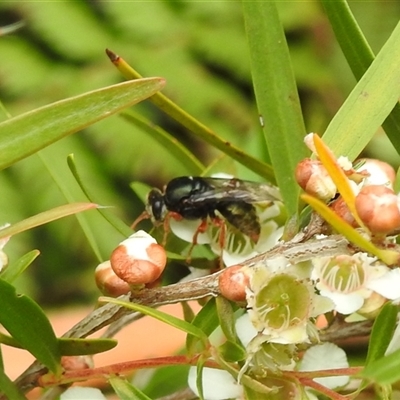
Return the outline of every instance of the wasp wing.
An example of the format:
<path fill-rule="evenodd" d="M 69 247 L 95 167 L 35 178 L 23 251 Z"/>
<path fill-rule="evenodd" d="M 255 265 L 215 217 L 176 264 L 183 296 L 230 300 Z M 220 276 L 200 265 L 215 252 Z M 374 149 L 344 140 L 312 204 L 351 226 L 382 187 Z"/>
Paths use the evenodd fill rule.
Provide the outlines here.
<path fill-rule="evenodd" d="M 210 186 L 209 190 L 199 193 L 193 193 L 190 197 L 185 200 L 186 204 L 192 204 L 220 202 L 242 201 L 248 203 L 258 203 L 268 201 L 282 201 L 282 199 L 278 188 L 272 185 L 265 183 L 260 183 L 236 179 L 216 178 L 206 177 L 202 179 Z"/>

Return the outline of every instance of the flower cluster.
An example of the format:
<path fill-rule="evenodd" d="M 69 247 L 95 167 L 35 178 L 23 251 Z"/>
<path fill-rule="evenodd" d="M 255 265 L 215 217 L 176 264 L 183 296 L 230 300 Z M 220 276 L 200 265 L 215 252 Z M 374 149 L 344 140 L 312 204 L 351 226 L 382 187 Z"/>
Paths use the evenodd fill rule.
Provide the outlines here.
<path fill-rule="evenodd" d="M 348 246 L 343 254 L 327 255 L 323 251 L 298 260 L 277 251 L 274 256 L 249 259 L 267 251 L 278 244 L 283 232 L 283 225 L 286 218 L 283 203 L 279 199 L 251 203 L 246 218 L 260 227 L 255 235 L 239 229 L 215 209 L 216 217 L 199 220 L 169 218 L 168 222 L 175 235 L 191 243 L 208 244 L 216 254 L 221 256 L 226 266 L 218 275 L 219 293 L 229 300 L 246 306 L 246 311 L 236 318 L 236 332 L 245 352 L 238 375 L 219 370 L 204 369 L 202 379 L 205 399 L 241 398 L 243 394 L 242 379 L 245 374 L 264 380 L 285 371 L 304 371 L 349 367 L 344 351 L 330 343 L 319 344 L 318 320 L 327 313 L 364 318 L 374 317 L 386 302 L 400 300 L 400 268 L 356 247 Z M 354 164 L 344 157 L 337 159 L 326 150 L 334 161 L 334 171 L 326 167 L 324 161 L 317 157 L 304 160 L 298 164 L 295 174 L 298 184 L 309 194 L 324 202 L 323 206 L 338 216 L 348 231 L 358 231 L 371 242 L 383 249 L 396 249 L 395 237 L 400 231 L 400 198 L 394 191 L 395 173 L 392 167 L 378 160 L 361 160 Z M 122 289 L 113 295 L 153 283 L 158 279 L 166 263 L 165 250 L 143 231 L 139 231 L 118 246 L 111 255 L 110 260 L 98 267 L 99 273 L 107 270 L 107 280 L 120 280 Z M 350 380 L 347 376 L 315 379 L 319 384 L 331 388 L 343 387 Z M 198 394 L 197 369 L 192 369 L 189 375 L 189 386 Z M 334 174 L 340 175 L 352 196 L 341 196 L 342 190 Z M 315 153 L 313 134 L 304 140 Z M 327 236 L 315 233 L 311 240 L 318 242 Z M 102 280 L 98 283 L 104 292 L 112 293 Z M 308 391 L 303 398 L 315 398 Z M 271 390 L 276 390 L 275 384 L 267 383 Z M 349 198 L 355 199 L 349 204 Z"/>

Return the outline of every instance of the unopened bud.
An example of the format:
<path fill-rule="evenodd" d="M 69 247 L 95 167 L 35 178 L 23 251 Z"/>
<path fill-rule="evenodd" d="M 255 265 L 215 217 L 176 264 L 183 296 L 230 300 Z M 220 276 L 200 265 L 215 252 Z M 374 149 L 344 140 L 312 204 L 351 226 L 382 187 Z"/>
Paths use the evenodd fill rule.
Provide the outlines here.
<path fill-rule="evenodd" d="M 166 251 L 161 245 L 157 244 L 156 240 L 144 231 L 138 231 L 127 239 L 120 243 L 118 247 L 113 251 L 110 257 L 111 266 L 117 276 L 126 282 L 133 285 L 139 285 L 154 282 L 160 276 L 164 269 L 167 261 Z"/>
<path fill-rule="evenodd" d="M 320 161 L 307 158 L 298 163 L 296 167 L 295 175 L 296 180 L 302 189 L 308 193 L 322 200 L 327 201 L 334 197 L 336 193 L 336 186 L 329 175 L 327 171 Z"/>
<path fill-rule="evenodd" d="M 355 204 L 357 212 L 360 218 L 372 233 L 377 234 L 387 234 L 395 230 L 400 228 L 400 220 L 399 199 L 392 189 L 382 185 L 370 185 L 362 188 L 356 198 Z"/>
<path fill-rule="evenodd" d="M 246 300 L 246 289 L 249 284 L 249 278 L 243 269 L 242 265 L 237 265 L 226 268 L 219 276 L 219 288 L 222 295 L 229 300 L 237 302 Z"/>
<path fill-rule="evenodd" d="M 130 285 L 117 276 L 111 267 L 110 261 L 108 260 L 98 265 L 95 271 L 95 280 L 97 286 L 103 294 L 109 296 L 113 297 L 117 297 L 121 295 L 126 294 L 130 291 Z"/>

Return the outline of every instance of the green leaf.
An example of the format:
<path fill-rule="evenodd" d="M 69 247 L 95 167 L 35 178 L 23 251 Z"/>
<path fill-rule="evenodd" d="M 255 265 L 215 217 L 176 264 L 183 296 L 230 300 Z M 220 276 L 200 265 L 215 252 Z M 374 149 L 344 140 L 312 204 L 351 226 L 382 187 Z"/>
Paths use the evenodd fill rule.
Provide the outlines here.
<path fill-rule="evenodd" d="M 332 120 L 323 136 L 324 143 L 337 155 L 346 155 L 352 160 L 358 156 L 373 136 L 394 107 L 398 102 L 400 91 L 400 48 L 399 44 L 400 38 L 400 22 L 388 40 L 366 72 L 357 84 L 343 105 Z"/>
<path fill-rule="evenodd" d="M 366 366 L 372 362 L 384 356 L 386 350 L 393 336 L 397 321 L 398 307 L 390 303 L 387 303 L 380 312 L 374 322 L 370 337 L 366 362 Z"/>
<path fill-rule="evenodd" d="M 293 172 L 298 162 L 307 156 L 307 151 L 302 140 L 306 134 L 299 100 L 288 48 L 283 30 L 274 1 L 259 1 L 243 0 L 243 6 L 244 18 L 250 53 L 253 82 L 259 113 L 263 121 L 263 130 L 276 179 L 286 206 L 290 215 L 297 213 L 300 189 L 295 180 Z"/>
<path fill-rule="evenodd" d="M 173 365 L 169 366 L 161 367 L 156 369 L 143 389 L 147 395 L 153 398 L 158 398 L 175 392 L 186 387 L 187 387 L 187 380 L 189 365 Z"/>
<path fill-rule="evenodd" d="M 1 272 L 0 276 L 5 282 L 11 283 L 19 276 L 23 273 L 28 266 L 30 266 L 33 261 L 39 256 L 40 252 L 39 250 L 32 250 L 14 262 L 9 265 Z"/>
<path fill-rule="evenodd" d="M 6 399 L 21 400 L 26 400 L 26 398 L 19 390 L 16 386 L 5 373 L 3 369 L 0 369 L 0 395 L 5 395 Z"/>
<path fill-rule="evenodd" d="M 157 93 L 149 99 L 164 112 L 192 132 L 195 136 L 221 151 L 259 175 L 274 183 L 274 171 L 270 165 L 259 160 L 244 152 L 240 148 L 225 140 L 180 107 L 171 100 L 161 93 Z M 126 79 L 139 79 L 143 77 L 136 71 L 120 57 L 115 54 L 110 50 L 106 50 L 108 56 L 113 63 L 119 70 Z"/>
<path fill-rule="evenodd" d="M 182 164 L 190 175 L 200 175 L 206 167 L 196 158 L 196 156 L 192 153 L 180 142 L 170 134 L 158 126 L 130 110 L 122 112 L 121 116 L 146 132 L 157 141 L 174 156 L 177 161 Z"/>
<path fill-rule="evenodd" d="M 113 214 L 109 212 L 106 208 L 99 208 L 98 211 L 104 218 L 106 220 L 119 232 L 124 236 L 122 237 L 127 237 L 132 234 L 132 230 L 117 217 Z M 89 201 L 94 202 L 94 196 L 90 192 L 83 181 L 75 163 L 74 155 L 70 154 L 67 158 L 67 162 L 70 169 L 76 181 L 85 195 Z"/>
<path fill-rule="evenodd" d="M 137 196 L 141 199 L 144 204 L 147 202 L 147 196 L 151 188 L 150 186 L 144 183 L 137 181 L 133 181 L 135 182 L 131 182 L 130 185 L 131 188 Z"/>
<path fill-rule="evenodd" d="M 65 169 L 63 164 L 59 162 L 60 155 L 54 145 L 50 148 L 44 149 L 38 152 L 38 156 L 43 163 L 49 174 L 53 179 L 68 203 L 73 203 L 78 199 L 74 191 L 74 178 L 69 173 L 68 169 Z M 76 217 L 80 226 L 98 261 L 100 262 L 104 260 L 95 239 L 95 235 L 92 228 L 87 220 L 86 216 L 81 214 L 77 214 Z"/>
<path fill-rule="evenodd" d="M 98 204 L 88 203 L 75 203 L 71 204 L 66 204 L 38 214 L 16 223 L 0 230 L 0 238 L 11 236 L 50 222 L 61 218 L 98 207 Z"/>
<path fill-rule="evenodd" d="M 147 396 L 141 391 L 127 381 L 127 380 L 115 377 L 111 377 L 109 381 L 116 393 L 119 399 L 124 400 L 152 400 Z"/>
<path fill-rule="evenodd" d="M 219 320 L 217 312 L 214 297 L 207 302 L 197 314 L 193 321 L 191 322 L 193 326 L 198 328 L 208 336 L 217 328 L 219 324 Z M 186 347 L 188 354 L 195 354 L 198 350 L 197 346 L 198 342 L 198 338 L 192 335 L 188 335 L 186 341 Z"/>
<path fill-rule="evenodd" d="M 247 354 L 244 348 L 240 345 L 235 342 L 227 341 L 217 348 L 221 356 L 225 361 L 230 362 L 235 362 L 242 361 L 246 358 Z"/>
<path fill-rule="evenodd" d="M 61 354 L 67 356 L 85 355 L 89 355 L 101 353 L 112 349 L 117 346 L 118 342 L 115 340 L 106 338 L 92 339 L 66 338 L 58 338 L 59 349 Z"/>
<path fill-rule="evenodd" d="M 382 385 L 391 384 L 395 382 L 400 380 L 400 350 L 398 350 L 384 357 L 374 361 L 368 364 L 365 368 L 360 375 L 363 378 L 371 380 Z"/>
<path fill-rule="evenodd" d="M 95 354 L 107 351 L 115 347 L 119 343 L 115 340 L 106 338 L 96 339 L 65 338 L 58 338 L 58 344 L 61 355 L 66 356 L 89 355 Z M 4 334 L 0 332 L 0 343 L 13 347 L 18 348 L 24 348 L 16 339 L 10 336 Z"/>
<path fill-rule="evenodd" d="M 175 317 L 168 314 L 152 308 L 142 305 L 136 303 L 132 303 L 126 302 L 120 300 L 107 297 L 100 297 L 98 301 L 101 302 L 105 302 L 119 305 L 124 307 L 141 313 L 155 318 L 189 334 L 193 335 L 201 340 L 204 346 L 208 343 L 208 339 L 205 333 L 201 330 L 192 324 Z"/>
<path fill-rule="evenodd" d="M 234 343 L 237 342 L 237 339 L 235 327 L 235 318 L 232 303 L 222 296 L 216 297 L 216 304 L 219 320 L 220 325 L 223 332 L 228 341 L 230 341 Z"/>
<path fill-rule="evenodd" d="M 16 340 L 51 371 L 56 375 L 62 372 L 60 364 L 61 356 L 59 349 L 58 342 L 51 325 L 43 310 L 31 299 L 24 295 L 17 295 L 14 287 L 0 278 L 0 322 L 9 333 Z"/>
<path fill-rule="evenodd" d="M 206 400 L 204 399 L 203 388 L 203 376 L 204 364 L 205 360 L 202 358 L 201 357 L 198 361 L 196 368 L 196 385 L 200 400 Z"/>
<path fill-rule="evenodd" d="M 99 120 L 109 116 L 125 108 L 144 100 L 162 88 L 166 81 L 161 78 L 148 78 L 139 80 L 126 82 L 100 89 L 54 103 L 7 120 L 0 124 L 0 169 L 3 169 L 66 136 L 76 132 Z"/>
<path fill-rule="evenodd" d="M 337 40 L 356 79 L 360 80 L 374 59 L 374 54 L 356 21 L 346 1 L 342 0 L 330 1 L 332 0 L 322 0 L 322 4 L 327 15 Z M 400 136 L 398 133 L 400 130 L 400 105 L 397 103 L 392 111 L 383 124 L 384 129 L 395 148 L 400 154 Z"/>

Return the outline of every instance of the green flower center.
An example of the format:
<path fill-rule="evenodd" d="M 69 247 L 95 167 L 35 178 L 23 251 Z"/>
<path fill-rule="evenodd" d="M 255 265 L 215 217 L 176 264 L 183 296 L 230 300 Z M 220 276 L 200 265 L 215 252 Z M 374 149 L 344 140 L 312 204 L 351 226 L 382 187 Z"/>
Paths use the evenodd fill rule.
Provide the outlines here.
<path fill-rule="evenodd" d="M 255 294 L 255 304 L 253 310 L 258 316 L 261 321 L 267 326 L 274 329 L 287 329 L 296 325 L 308 318 L 311 301 L 311 294 L 308 286 L 296 279 L 296 277 L 284 274 L 280 274 L 274 276 L 259 292 Z"/>

